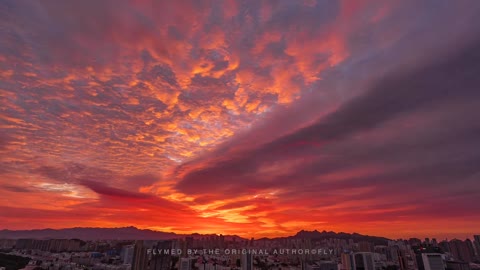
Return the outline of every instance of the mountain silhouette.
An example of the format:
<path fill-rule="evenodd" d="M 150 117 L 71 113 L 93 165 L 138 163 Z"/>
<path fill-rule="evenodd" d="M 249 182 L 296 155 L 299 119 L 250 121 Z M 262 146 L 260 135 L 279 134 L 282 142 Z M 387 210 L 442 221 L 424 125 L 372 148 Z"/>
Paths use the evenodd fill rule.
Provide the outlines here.
<path fill-rule="evenodd" d="M 93 240 L 166 240 L 187 237 L 200 238 L 212 235 L 194 233 L 192 234 L 178 234 L 171 232 L 165 232 L 146 229 L 139 229 L 135 227 L 105 228 L 79 227 L 74 228 L 58 229 L 13 230 L 0 230 L 0 239 L 20 239 L 24 238 L 39 239 L 70 239 Z M 389 239 L 383 237 L 363 235 L 356 233 L 351 234 L 342 232 L 338 233 L 331 231 L 325 231 L 319 232 L 318 230 L 310 231 L 301 230 L 292 236 L 272 238 L 263 238 L 259 239 L 269 240 L 295 238 L 318 240 L 330 239 L 331 238 L 348 240 L 352 238 L 355 242 L 366 241 L 379 245 L 385 245 Z M 234 238 L 237 240 L 249 240 L 235 235 L 225 235 L 225 240 L 231 240 Z"/>

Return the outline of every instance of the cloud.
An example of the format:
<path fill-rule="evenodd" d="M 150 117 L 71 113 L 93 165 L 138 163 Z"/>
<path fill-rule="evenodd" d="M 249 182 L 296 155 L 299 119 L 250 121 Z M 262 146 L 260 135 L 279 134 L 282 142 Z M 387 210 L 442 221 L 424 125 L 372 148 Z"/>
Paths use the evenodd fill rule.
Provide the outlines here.
<path fill-rule="evenodd" d="M 455 217 L 455 199 L 459 208 L 471 202 L 470 191 L 477 190 L 476 154 L 478 81 L 472 71 L 477 70 L 478 53 L 466 45 L 477 38 L 479 5 L 466 1 L 452 3 L 433 1 L 328 1 L 185 1 L 163 2 L 140 1 L 26 2 L 3 1 L 0 5 L 2 42 L 0 46 L 0 206 L 7 211 L 9 227 L 25 228 L 27 221 L 20 213 L 30 213 L 40 226 L 103 225 L 121 224 L 168 230 L 243 233 L 247 235 L 283 235 L 313 226 L 347 231 L 357 227 L 348 220 L 349 215 L 361 219 L 365 232 L 375 233 L 375 226 L 398 215 L 395 232 L 411 226 L 407 219 L 429 216 L 438 221 L 438 208 L 427 200 L 443 197 L 439 205 Z M 424 198 L 424 208 L 415 204 L 413 200 Z M 448 179 L 454 178 L 465 185 L 456 185 Z M 404 183 L 418 188 L 404 188 Z M 162 217 L 151 217 L 162 211 Z"/>
<path fill-rule="evenodd" d="M 114 197 L 118 197 L 128 199 L 145 199 L 153 197 L 151 195 L 128 191 L 117 188 L 111 187 L 103 183 L 101 183 L 93 181 L 86 180 L 82 180 L 80 183 L 100 195 Z"/>
<path fill-rule="evenodd" d="M 26 187 L 10 185 L 2 185 L 1 187 L 4 189 L 14 192 L 19 193 L 26 193 L 31 192 L 31 189 L 30 189 Z"/>
<path fill-rule="evenodd" d="M 480 62 L 479 43 L 475 42 L 467 47 L 443 58 L 408 69 L 403 69 L 382 78 L 367 91 L 347 101 L 332 112 L 322 117 L 315 123 L 252 149 L 228 151 L 223 155 L 211 159 L 209 164 L 192 166 L 191 171 L 186 164 L 179 172 L 181 179 L 175 187 L 183 193 L 214 196 L 210 200 L 220 200 L 228 198 L 228 194 L 244 195 L 260 193 L 267 190 L 280 190 L 278 198 L 272 199 L 278 206 L 294 203 L 306 209 L 325 209 L 332 216 L 328 219 L 339 224 L 353 219 L 365 222 L 372 222 L 401 217 L 438 219 L 442 220 L 446 213 L 451 217 L 471 216 L 477 210 L 469 191 L 480 189 L 474 180 L 480 175 L 477 166 L 480 156 L 472 150 L 479 146 L 476 140 L 479 129 L 477 122 L 478 93 L 476 89 L 480 82 L 475 73 Z M 233 207 L 252 205 L 251 201 L 238 201 Z M 387 206 L 378 205 L 382 201 L 391 201 Z M 278 216 L 273 212 L 268 216 Z"/>
<path fill-rule="evenodd" d="M 363 95 L 356 97 L 342 105 L 335 111 L 323 117 L 316 123 L 274 140 L 235 159 L 220 162 L 214 166 L 195 171 L 185 176 L 184 181 L 180 182 L 178 187 L 189 193 L 199 191 L 193 184 L 198 183 L 204 186 L 209 182 L 221 187 L 220 183 L 227 185 L 235 185 L 233 179 L 254 178 L 252 182 L 259 183 L 255 176 L 263 164 L 272 163 L 277 160 L 290 159 L 312 155 L 319 155 L 325 145 L 343 140 L 382 125 L 391 120 L 406 114 L 411 114 L 423 109 L 442 106 L 446 102 L 467 102 L 477 97 L 476 85 L 480 83 L 472 71 L 476 69 L 480 56 L 477 52 L 478 47 L 476 45 L 464 50 L 461 55 L 456 55 L 425 66 L 407 72 L 401 71 L 397 72 L 389 78 L 384 78 L 370 90 Z M 465 128 L 476 134 L 476 129 L 469 120 Z"/>

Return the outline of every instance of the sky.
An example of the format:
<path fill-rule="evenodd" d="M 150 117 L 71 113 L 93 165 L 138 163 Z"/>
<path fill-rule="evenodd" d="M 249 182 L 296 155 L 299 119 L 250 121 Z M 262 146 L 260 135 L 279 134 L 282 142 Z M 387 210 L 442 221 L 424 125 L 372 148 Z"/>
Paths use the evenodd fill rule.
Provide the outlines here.
<path fill-rule="evenodd" d="M 0 229 L 21 229 L 135 226 L 139 228 L 181 233 L 224 233 L 256 238 L 293 235 L 301 229 L 352 232 L 396 238 L 409 237 L 465 238 L 480 233 L 480 140 L 480 2 L 462 0 L 394 1 L 143 1 L 0 1 Z"/>

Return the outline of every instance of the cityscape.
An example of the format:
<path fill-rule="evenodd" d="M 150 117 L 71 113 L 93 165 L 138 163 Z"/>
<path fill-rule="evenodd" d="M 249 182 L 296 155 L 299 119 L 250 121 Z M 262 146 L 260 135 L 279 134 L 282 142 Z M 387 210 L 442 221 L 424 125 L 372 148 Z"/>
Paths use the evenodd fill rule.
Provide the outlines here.
<path fill-rule="evenodd" d="M 480 270 L 480 0 L 0 0 L 0 270 L 428 270 Z"/>
<path fill-rule="evenodd" d="M 86 241 L 79 239 L 0 239 L 0 262 L 8 266 L 0 269 L 21 269 L 38 270 L 42 269 L 55 270 L 105 269 L 120 270 L 278 270 L 451 270 L 467 270 L 480 269 L 480 235 L 474 235 L 472 239 L 461 240 L 457 239 L 446 240 L 412 238 L 392 240 L 380 237 L 365 236 L 358 234 L 337 234 L 333 232 L 301 231 L 294 236 L 278 238 L 247 239 L 236 236 L 212 235 L 204 235 L 196 234 L 168 240 L 90 240 Z"/>

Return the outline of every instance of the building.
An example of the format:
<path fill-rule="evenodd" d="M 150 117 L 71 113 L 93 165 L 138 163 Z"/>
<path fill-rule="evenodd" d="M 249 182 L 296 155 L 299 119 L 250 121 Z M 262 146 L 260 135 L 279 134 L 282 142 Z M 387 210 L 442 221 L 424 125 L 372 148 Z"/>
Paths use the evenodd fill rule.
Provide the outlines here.
<path fill-rule="evenodd" d="M 456 261 L 447 261 L 446 264 L 446 269 L 449 270 L 469 270 L 471 269 L 469 263 Z"/>
<path fill-rule="evenodd" d="M 253 270 L 253 255 L 248 253 L 246 254 L 242 254 L 241 261 L 241 269 L 244 270 Z"/>
<path fill-rule="evenodd" d="M 474 244 L 470 239 L 466 239 L 465 242 L 465 243 L 467 247 L 467 252 L 469 253 L 469 257 L 472 259 L 468 262 L 473 262 L 475 258 L 476 254 L 475 256 L 475 251 Z"/>
<path fill-rule="evenodd" d="M 319 270 L 338 270 L 338 266 L 336 262 L 330 261 L 321 261 L 317 264 L 319 265 Z"/>
<path fill-rule="evenodd" d="M 450 251 L 455 259 L 460 261 L 467 262 L 471 262 L 473 261 L 472 254 L 471 256 L 472 252 L 473 244 L 472 247 L 469 247 L 466 241 L 463 241 L 456 239 L 449 241 L 449 247 Z"/>
<path fill-rule="evenodd" d="M 16 240 L 14 239 L 0 239 L 0 249 L 9 249 L 14 248 L 16 244 Z"/>
<path fill-rule="evenodd" d="M 59 252 L 65 252 L 82 251 L 86 244 L 84 241 L 77 239 L 50 239 L 46 240 L 28 239 L 18 239 L 15 245 L 16 249 L 21 249 L 36 250 L 52 252 L 54 253 Z"/>
<path fill-rule="evenodd" d="M 341 256 L 341 270 L 354 270 L 353 257 L 353 255 L 348 253 L 342 253 Z"/>
<path fill-rule="evenodd" d="M 180 261 L 179 270 L 189 270 L 193 267 L 190 266 L 192 265 L 191 263 L 191 259 L 189 258 L 181 258 Z"/>
<path fill-rule="evenodd" d="M 354 270 L 375 270 L 375 265 L 373 255 L 373 253 L 369 252 L 357 252 L 359 253 L 354 253 L 353 258 L 354 266 Z"/>
<path fill-rule="evenodd" d="M 121 257 L 123 264 L 132 264 L 134 251 L 135 246 L 133 245 L 130 245 L 122 247 L 121 253 Z"/>
<path fill-rule="evenodd" d="M 417 254 L 417 259 L 418 269 L 421 270 L 445 270 L 444 260 L 443 262 L 442 254 L 438 253 L 419 253 L 421 254 Z"/>
<path fill-rule="evenodd" d="M 195 248 L 194 245 L 194 238 L 190 236 L 185 238 L 186 246 L 187 249 L 191 249 Z"/>
<path fill-rule="evenodd" d="M 302 261 L 302 265 L 301 269 L 304 270 L 319 270 L 319 266 L 316 264 L 308 264 Z"/>
<path fill-rule="evenodd" d="M 132 270 L 170 270 L 172 261 L 171 254 L 167 254 L 161 251 L 166 250 L 171 250 L 173 245 L 172 241 L 136 241 L 133 256 Z"/>
<path fill-rule="evenodd" d="M 358 251 L 363 252 L 374 252 L 374 244 L 370 242 L 364 241 L 362 241 L 358 243 Z"/>
<path fill-rule="evenodd" d="M 474 235 L 474 245 L 476 253 L 476 256 L 479 257 L 480 257 L 480 235 Z"/>
<path fill-rule="evenodd" d="M 480 235 L 474 235 L 474 245 L 476 253 L 476 256 L 479 257 L 480 257 Z"/>
<path fill-rule="evenodd" d="M 395 263 L 398 267 L 400 270 L 405 270 L 409 269 L 408 264 L 408 258 L 406 250 L 402 250 L 398 248 L 396 249 L 392 249 L 392 257 L 391 261 Z"/>
<path fill-rule="evenodd" d="M 145 241 L 136 241 L 134 246 L 134 252 L 132 264 L 132 270 L 140 270 L 145 268 L 143 267 L 146 267 L 148 260 L 147 249 L 150 248 L 146 245 Z"/>
<path fill-rule="evenodd" d="M 408 241 L 408 243 L 412 246 L 419 246 L 423 243 L 422 242 L 420 239 L 416 238 L 410 238 Z"/>

